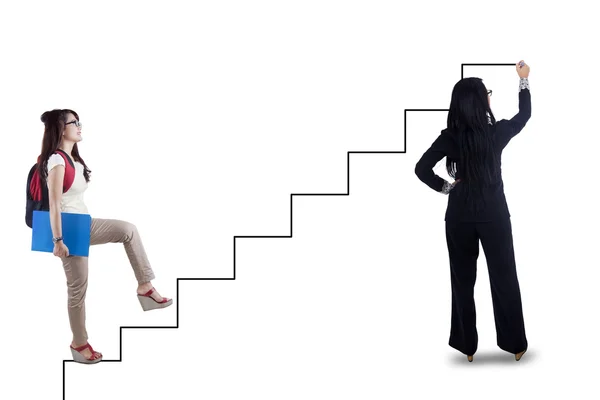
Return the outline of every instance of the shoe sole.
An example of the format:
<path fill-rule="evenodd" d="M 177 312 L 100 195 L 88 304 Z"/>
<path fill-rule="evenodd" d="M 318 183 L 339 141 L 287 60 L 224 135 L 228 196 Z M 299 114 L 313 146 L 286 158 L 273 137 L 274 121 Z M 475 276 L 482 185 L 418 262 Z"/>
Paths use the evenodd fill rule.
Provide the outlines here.
<path fill-rule="evenodd" d="M 74 349 L 70 348 L 72 355 L 74 361 L 78 363 L 85 364 L 93 364 L 97 363 L 101 361 L 103 357 L 97 358 L 99 359 L 90 360 L 86 358 L 80 353 Z"/>
<path fill-rule="evenodd" d="M 149 297 L 140 295 L 137 295 L 139 301 L 144 311 L 148 311 L 156 309 L 160 309 L 165 308 L 173 304 L 173 298 L 168 301 L 164 303 L 158 303 L 153 299 Z"/>

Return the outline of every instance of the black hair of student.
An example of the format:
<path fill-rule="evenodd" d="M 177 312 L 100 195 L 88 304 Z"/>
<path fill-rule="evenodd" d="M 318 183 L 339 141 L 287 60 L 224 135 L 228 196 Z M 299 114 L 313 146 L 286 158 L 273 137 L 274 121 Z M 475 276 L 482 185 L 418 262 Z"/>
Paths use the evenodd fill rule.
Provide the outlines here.
<path fill-rule="evenodd" d="M 60 145 L 62 134 L 65 128 L 70 113 L 79 121 L 79 116 L 75 111 L 67 109 L 55 109 L 53 110 L 44 112 L 41 116 L 41 121 L 45 124 L 41 153 L 38 159 L 38 173 L 43 183 L 47 182 L 47 167 L 48 159 L 52 154 L 56 152 Z M 89 182 L 91 172 L 81 157 L 78 150 L 77 144 L 75 143 L 72 150 L 73 160 L 81 163 L 84 167 L 84 175 L 86 182 Z"/>
<path fill-rule="evenodd" d="M 494 147 L 494 139 L 491 128 L 496 121 L 489 104 L 487 89 L 480 78 L 470 77 L 459 80 L 453 88 L 447 122 L 447 130 L 456 137 L 459 151 L 459 160 L 447 160 L 446 169 L 451 177 L 456 178 L 457 172 L 461 181 L 456 184 L 455 189 L 459 188 L 465 193 L 468 206 L 477 212 L 482 204 L 476 200 L 476 193 L 482 194 L 484 187 L 496 181 L 499 175 Z"/>

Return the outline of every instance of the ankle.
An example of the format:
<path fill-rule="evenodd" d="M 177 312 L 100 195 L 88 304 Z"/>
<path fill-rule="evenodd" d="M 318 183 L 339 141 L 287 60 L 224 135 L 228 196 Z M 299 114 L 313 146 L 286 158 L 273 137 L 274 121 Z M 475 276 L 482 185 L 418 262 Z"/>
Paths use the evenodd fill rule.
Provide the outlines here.
<path fill-rule="evenodd" d="M 138 285 L 138 291 L 142 291 L 146 292 L 153 288 L 151 282 L 146 282 Z"/>

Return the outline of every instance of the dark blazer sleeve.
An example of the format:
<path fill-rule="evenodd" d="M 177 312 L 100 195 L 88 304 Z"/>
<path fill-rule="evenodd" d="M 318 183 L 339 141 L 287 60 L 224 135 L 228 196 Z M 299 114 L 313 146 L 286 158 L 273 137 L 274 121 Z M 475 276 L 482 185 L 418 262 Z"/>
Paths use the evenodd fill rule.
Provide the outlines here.
<path fill-rule="evenodd" d="M 447 139 L 444 134 L 441 134 L 433 143 L 430 147 L 422 156 L 415 166 L 415 173 L 419 179 L 435 191 L 442 192 L 442 190 L 447 181 L 434 173 L 433 169 L 437 163 L 447 155 L 448 150 Z"/>
<path fill-rule="evenodd" d="M 509 120 L 505 120 L 504 126 L 501 132 L 502 133 L 505 145 L 524 128 L 531 116 L 531 96 L 527 79 L 521 79 L 520 83 L 519 100 L 519 112 L 514 117 Z"/>

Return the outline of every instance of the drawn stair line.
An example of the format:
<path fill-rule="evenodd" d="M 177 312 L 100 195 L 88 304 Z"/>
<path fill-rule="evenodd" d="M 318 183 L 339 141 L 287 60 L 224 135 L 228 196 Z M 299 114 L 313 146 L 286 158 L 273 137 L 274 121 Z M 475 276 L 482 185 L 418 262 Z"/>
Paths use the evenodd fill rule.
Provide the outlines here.
<path fill-rule="evenodd" d="M 450 111 L 447 109 L 404 109 L 404 149 L 396 151 L 347 151 L 347 185 L 346 192 L 340 193 L 294 193 L 290 194 L 290 235 L 262 236 L 241 236 L 237 235 L 233 237 L 233 272 L 231 277 L 203 278 L 176 278 L 176 324 L 173 326 L 119 326 L 119 359 L 104 359 L 99 362 L 122 362 L 122 335 L 124 329 L 179 329 L 179 281 L 236 280 L 236 243 L 237 239 L 260 239 L 289 238 L 293 238 L 293 202 L 294 196 L 350 196 L 350 156 L 353 154 L 405 154 L 407 145 L 407 116 L 408 112 L 437 112 L 441 111 L 445 112 Z M 464 79 L 464 66 L 513 66 L 516 64 L 510 63 L 463 63 L 461 66 L 461 79 Z M 62 375 L 63 400 L 66 400 L 66 363 L 74 363 L 74 360 L 63 360 Z"/>

